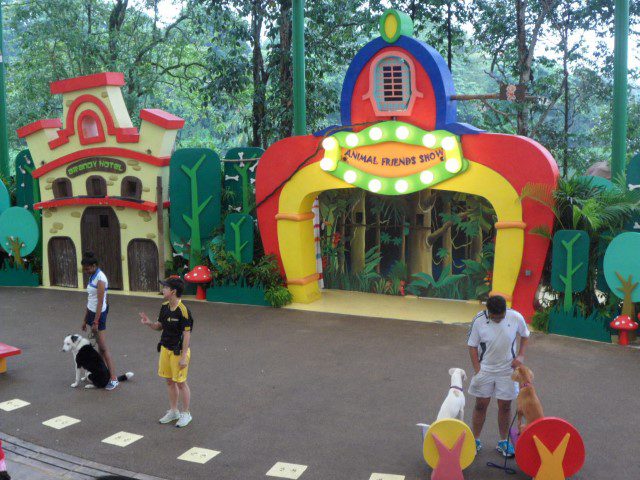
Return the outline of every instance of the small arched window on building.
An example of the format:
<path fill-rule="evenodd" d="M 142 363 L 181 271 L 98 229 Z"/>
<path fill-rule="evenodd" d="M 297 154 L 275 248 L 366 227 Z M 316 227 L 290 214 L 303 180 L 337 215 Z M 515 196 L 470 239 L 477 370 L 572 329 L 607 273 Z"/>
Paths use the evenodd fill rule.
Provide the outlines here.
<path fill-rule="evenodd" d="M 121 186 L 121 196 L 125 198 L 140 200 L 142 192 L 142 184 L 140 179 L 132 176 L 127 176 L 122 179 Z"/>
<path fill-rule="evenodd" d="M 99 134 L 98 126 L 96 120 L 93 116 L 85 115 L 82 119 L 82 133 L 85 138 L 93 138 L 98 136 Z"/>
<path fill-rule="evenodd" d="M 53 195 L 55 199 L 63 198 L 69 198 L 73 197 L 72 187 L 71 182 L 68 178 L 60 178 L 53 181 L 52 187 Z"/>
<path fill-rule="evenodd" d="M 369 91 L 363 98 L 370 98 L 376 115 L 383 116 L 406 116 L 410 115 L 416 99 L 423 96 L 415 87 L 415 73 L 413 63 L 408 56 L 398 52 L 380 54 L 372 63 L 370 74 L 370 84 Z"/>
<path fill-rule="evenodd" d="M 103 197 L 107 195 L 107 189 L 106 180 L 100 176 L 95 175 L 88 177 L 86 181 L 87 195 L 91 197 Z"/>

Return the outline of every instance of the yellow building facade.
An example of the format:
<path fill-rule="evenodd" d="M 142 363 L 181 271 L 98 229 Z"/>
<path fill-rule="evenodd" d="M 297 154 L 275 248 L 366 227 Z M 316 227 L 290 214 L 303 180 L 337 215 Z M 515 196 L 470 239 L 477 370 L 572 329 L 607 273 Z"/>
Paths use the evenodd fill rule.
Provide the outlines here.
<path fill-rule="evenodd" d="M 134 127 L 126 107 L 121 90 L 125 83 L 123 74 L 108 72 L 51 83 L 51 94 L 62 94 L 63 110 L 62 119 L 39 120 L 18 130 L 18 136 L 25 138 L 36 168 L 32 174 L 39 182 L 41 201 L 33 207 L 42 211 L 43 269 L 43 285 L 83 289 L 86 284 L 80 264 L 83 252 L 92 251 L 99 258 L 101 268 L 109 278 L 109 289 L 132 291 L 157 291 L 158 279 L 164 275 L 164 261 L 172 255 L 169 244 L 168 203 L 169 164 L 177 133 L 184 125 L 183 119 L 158 109 L 145 109 L 140 112 L 140 130 Z"/>

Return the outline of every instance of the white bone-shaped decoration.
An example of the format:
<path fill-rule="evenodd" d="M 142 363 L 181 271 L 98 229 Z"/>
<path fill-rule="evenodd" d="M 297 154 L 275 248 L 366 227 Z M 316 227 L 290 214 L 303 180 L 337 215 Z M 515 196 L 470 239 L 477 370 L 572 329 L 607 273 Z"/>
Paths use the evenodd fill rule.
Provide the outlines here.
<path fill-rule="evenodd" d="M 245 164 L 242 160 L 239 164 L 239 167 L 242 168 L 246 165 Z"/>
<path fill-rule="evenodd" d="M 244 156 L 244 152 L 239 152 L 238 155 L 239 159 L 242 160 Z"/>
<path fill-rule="evenodd" d="M 239 182 L 239 175 L 232 176 L 226 175 L 225 176 L 225 181 L 228 180 L 233 180 L 237 182 L 238 180 Z"/>
<path fill-rule="evenodd" d="M 636 185 L 632 184 L 628 184 L 629 191 L 630 189 L 631 191 L 636 189 L 640 189 L 640 184 Z"/>

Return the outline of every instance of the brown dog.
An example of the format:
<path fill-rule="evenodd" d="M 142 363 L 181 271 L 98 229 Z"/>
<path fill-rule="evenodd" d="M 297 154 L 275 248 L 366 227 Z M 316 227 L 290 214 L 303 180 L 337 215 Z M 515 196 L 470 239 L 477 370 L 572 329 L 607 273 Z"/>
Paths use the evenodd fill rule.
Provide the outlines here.
<path fill-rule="evenodd" d="M 522 434 L 523 426 L 523 416 L 527 425 L 544 416 L 541 403 L 532 384 L 534 377 L 533 372 L 526 366 L 520 364 L 515 370 L 511 378 L 519 383 L 519 393 L 517 399 L 518 431 Z"/>

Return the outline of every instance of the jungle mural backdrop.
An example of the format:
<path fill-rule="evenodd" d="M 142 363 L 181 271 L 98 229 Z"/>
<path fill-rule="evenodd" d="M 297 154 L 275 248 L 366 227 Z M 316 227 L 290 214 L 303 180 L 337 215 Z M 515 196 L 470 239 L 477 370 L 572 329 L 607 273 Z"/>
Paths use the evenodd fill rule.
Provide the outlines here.
<path fill-rule="evenodd" d="M 425 190 L 404 196 L 383 196 L 360 190 L 334 190 L 320 194 L 321 232 L 320 238 L 324 286 L 329 288 L 394 295 L 412 295 L 456 299 L 485 299 L 490 290 L 490 279 L 493 262 L 493 242 L 495 215 L 493 209 L 484 199 L 475 196 L 434 190 Z"/>

